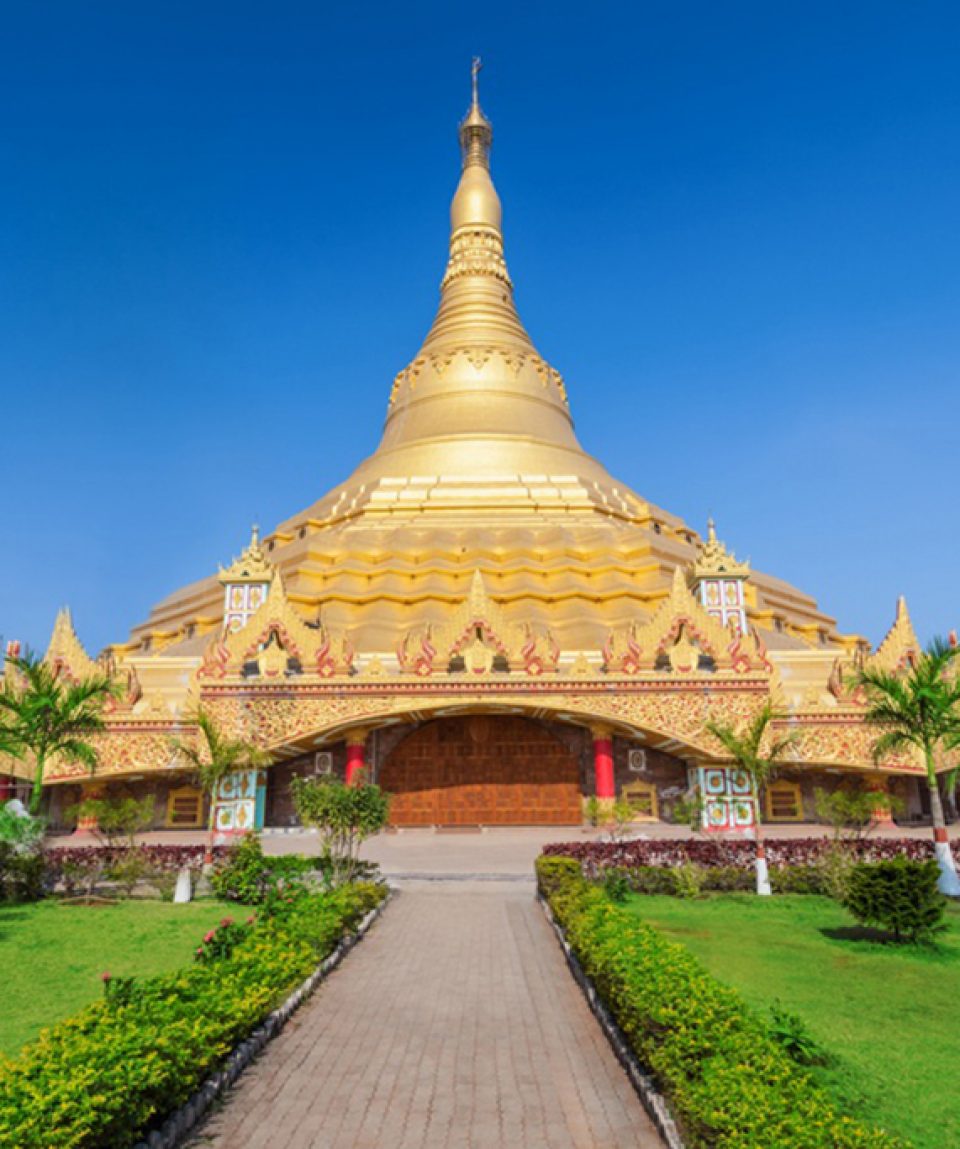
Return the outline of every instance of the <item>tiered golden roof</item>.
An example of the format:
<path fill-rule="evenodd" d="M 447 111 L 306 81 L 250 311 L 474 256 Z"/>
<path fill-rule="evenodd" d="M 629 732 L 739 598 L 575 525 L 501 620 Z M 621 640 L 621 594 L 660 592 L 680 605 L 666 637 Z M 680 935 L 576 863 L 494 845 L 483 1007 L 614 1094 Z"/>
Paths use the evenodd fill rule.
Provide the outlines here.
<path fill-rule="evenodd" d="M 501 205 L 489 171 L 493 129 L 480 107 L 474 74 L 473 100 L 459 131 L 463 166 L 451 207 L 450 247 L 437 313 L 420 350 L 393 382 L 381 444 L 343 483 L 271 532 L 256 555 L 281 569 L 289 600 L 308 618 L 323 605 L 326 621 L 349 634 L 358 653 L 392 658 L 413 627 L 445 627 L 450 610 L 467 598 L 475 571 L 482 570 L 488 590 L 512 624 L 527 625 L 568 651 L 599 652 L 611 631 L 651 616 L 669 593 L 674 569 L 712 560 L 714 538 L 698 553 L 698 532 L 633 491 L 583 450 L 576 436 L 563 379 L 538 351 L 519 318 L 504 253 Z M 133 632 L 126 651 L 198 656 L 223 607 L 218 576 L 212 575 L 171 595 Z M 753 571 L 748 586 L 748 612 L 768 635 L 771 647 L 834 646 L 843 641 L 812 598 L 779 580 Z M 609 411 L 611 426 L 635 422 L 638 460 L 650 430 L 640 410 L 622 406 Z M 704 455 L 701 466 L 715 469 L 721 490 L 725 460 Z"/>

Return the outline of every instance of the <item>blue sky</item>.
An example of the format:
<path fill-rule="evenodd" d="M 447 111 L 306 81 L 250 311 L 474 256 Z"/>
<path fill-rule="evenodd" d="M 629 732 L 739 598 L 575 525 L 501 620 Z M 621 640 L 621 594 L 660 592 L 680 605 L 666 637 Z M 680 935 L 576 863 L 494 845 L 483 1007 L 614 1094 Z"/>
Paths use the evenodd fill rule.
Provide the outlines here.
<path fill-rule="evenodd" d="M 432 316 L 445 257 L 448 202 L 457 178 L 456 122 L 466 109 L 470 55 L 484 55 L 483 103 L 495 126 L 494 173 L 504 203 L 507 253 L 522 316 L 541 350 L 565 375 L 582 443 L 639 493 L 700 527 L 710 512 L 737 554 L 815 594 L 846 630 L 881 638 L 904 591 L 923 637 L 960 623 L 956 445 L 960 398 L 960 8 L 955 3 L 327 5 L 301 2 L 0 2 L 0 381 L 4 451 L 4 557 L 0 565 L 0 633 L 44 646 L 58 605 L 68 602 L 90 650 L 123 638 L 158 599 L 237 553 L 255 517 L 267 528 L 314 501 L 377 445 L 391 379 L 415 352 Z"/>

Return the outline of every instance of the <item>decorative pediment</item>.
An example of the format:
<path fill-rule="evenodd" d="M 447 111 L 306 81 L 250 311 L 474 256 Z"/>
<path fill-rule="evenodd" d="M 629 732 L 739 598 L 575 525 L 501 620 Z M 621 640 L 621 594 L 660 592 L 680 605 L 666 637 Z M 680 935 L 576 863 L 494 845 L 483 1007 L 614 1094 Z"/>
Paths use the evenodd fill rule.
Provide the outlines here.
<path fill-rule="evenodd" d="M 446 623 L 439 625 L 427 624 L 414 628 L 405 635 L 396 652 L 402 671 L 423 677 L 457 667 L 462 660 L 462 670 L 479 675 L 490 673 L 499 659 L 504 669 L 535 676 L 556 671 L 560 653 L 559 647 L 549 630 L 541 629 L 530 623 L 512 624 L 505 618 L 502 608 L 488 595 L 481 571 L 475 570 L 469 595 Z"/>
<path fill-rule="evenodd" d="M 95 675 L 103 673 L 102 667 L 87 654 L 76 633 L 69 608 L 65 607 L 58 612 L 44 661 L 58 672 L 76 682 L 81 681 Z"/>
<path fill-rule="evenodd" d="M 894 672 L 904 669 L 914 660 L 920 651 L 921 647 L 910 618 L 905 597 L 901 595 L 898 600 L 895 621 L 876 651 L 865 660 L 865 666 L 871 669 L 878 669 L 890 672 Z"/>
<path fill-rule="evenodd" d="M 750 562 L 738 562 L 733 552 L 729 551 L 723 542 L 717 538 L 714 520 L 711 517 L 708 521 L 708 538 L 700 544 L 697 557 L 693 565 L 692 573 L 695 580 L 707 578 L 746 578 L 750 574 Z"/>
<path fill-rule="evenodd" d="M 633 623 L 612 632 L 604 648 L 604 668 L 609 673 L 630 675 L 655 670 L 690 676 L 700 671 L 729 670 L 739 673 L 771 671 L 771 664 L 756 634 L 745 635 L 724 627 L 704 610 L 688 587 L 684 572 L 678 566 L 674 571 L 670 594 L 652 620 L 644 624 Z"/>
<path fill-rule="evenodd" d="M 246 583 L 263 583 L 271 580 L 274 569 L 262 547 L 259 536 L 259 529 L 255 524 L 252 529 L 250 542 L 238 558 L 234 559 L 230 566 L 226 568 L 220 567 L 219 580 L 223 584 Z"/>
<path fill-rule="evenodd" d="M 328 630 L 321 621 L 311 625 L 299 614 L 288 600 L 279 570 L 274 570 L 266 598 L 243 626 L 234 632 L 215 636 L 206 648 L 198 675 L 202 678 L 221 678 L 227 675 L 254 672 L 262 677 L 275 678 L 291 673 L 314 674 L 324 677 L 350 673 L 353 662 L 353 648 L 346 637 Z"/>

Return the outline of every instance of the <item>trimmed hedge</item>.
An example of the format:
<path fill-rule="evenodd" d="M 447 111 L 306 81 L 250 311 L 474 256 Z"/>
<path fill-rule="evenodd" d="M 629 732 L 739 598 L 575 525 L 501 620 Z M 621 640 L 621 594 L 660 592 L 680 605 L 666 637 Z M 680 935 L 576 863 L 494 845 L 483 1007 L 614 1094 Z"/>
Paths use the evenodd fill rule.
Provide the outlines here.
<path fill-rule="evenodd" d="M 543 855 L 569 857 L 581 862 L 587 877 L 599 877 L 607 867 L 628 868 L 644 866 L 675 867 L 687 862 L 709 868 L 722 867 L 753 868 L 756 854 L 755 842 L 745 840 L 691 839 L 643 839 L 618 842 L 586 841 L 551 843 L 543 847 Z M 902 855 L 912 861 L 923 861 L 934 857 L 933 839 L 873 838 L 842 844 L 857 861 L 871 862 L 888 861 Z M 779 839 L 764 838 L 765 852 L 770 869 L 799 866 L 814 866 L 834 843 L 830 837 Z M 955 858 L 960 865 L 960 837 L 950 843 Z"/>
<path fill-rule="evenodd" d="M 0 1146 L 9 1149 L 120 1149 L 135 1143 L 189 1097 L 241 1039 L 251 1032 L 386 894 L 385 887 L 365 884 L 343 887 L 325 895 L 301 895 L 277 914 L 258 922 L 224 957 L 137 982 L 114 1000 L 101 1000 L 48 1030 L 13 1059 L 0 1061 Z"/>
<path fill-rule="evenodd" d="M 54 846 L 43 850 L 47 880 L 52 889 L 62 878 L 64 864 L 91 866 L 101 864 L 106 869 L 122 860 L 129 851 L 126 847 L 113 848 L 104 846 L 58 847 Z M 198 871 L 204 863 L 205 849 L 204 845 L 144 845 L 137 847 L 154 870 L 175 874 L 184 866 Z M 229 848 L 224 846 L 215 846 L 213 852 L 214 860 L 223 860 L 228 856 Z"/>
<path fill-rule="evenodd" d="M 826 1093 L 788 1057 L 736 991 L 713 979 L 690 953 L 620 907 L 584 879 L 578 863 L 572 859 L 540 857 L 536 865 L 539 886 L 587 976 L 591 979 L 641 1063 L 653 1074 L 681 1124 L 688 1146 L 704 1149 L 908 1149 L 905 1142 L 882 1131 L 871 1129 L 839 1113 Z"/>

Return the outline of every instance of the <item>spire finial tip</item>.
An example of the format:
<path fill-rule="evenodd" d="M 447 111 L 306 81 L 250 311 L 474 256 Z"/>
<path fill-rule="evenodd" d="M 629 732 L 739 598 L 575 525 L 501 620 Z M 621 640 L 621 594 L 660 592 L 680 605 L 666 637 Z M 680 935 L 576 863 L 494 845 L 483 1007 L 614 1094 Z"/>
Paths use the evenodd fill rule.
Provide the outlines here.
<path fill-rule="evenodd" d="M 474 108 L 479 107 L 479 74 L 483 66 L 481 56 L 474 56 L 472 60 L 471 69 L 472 95 L 472 102 Z"/>

